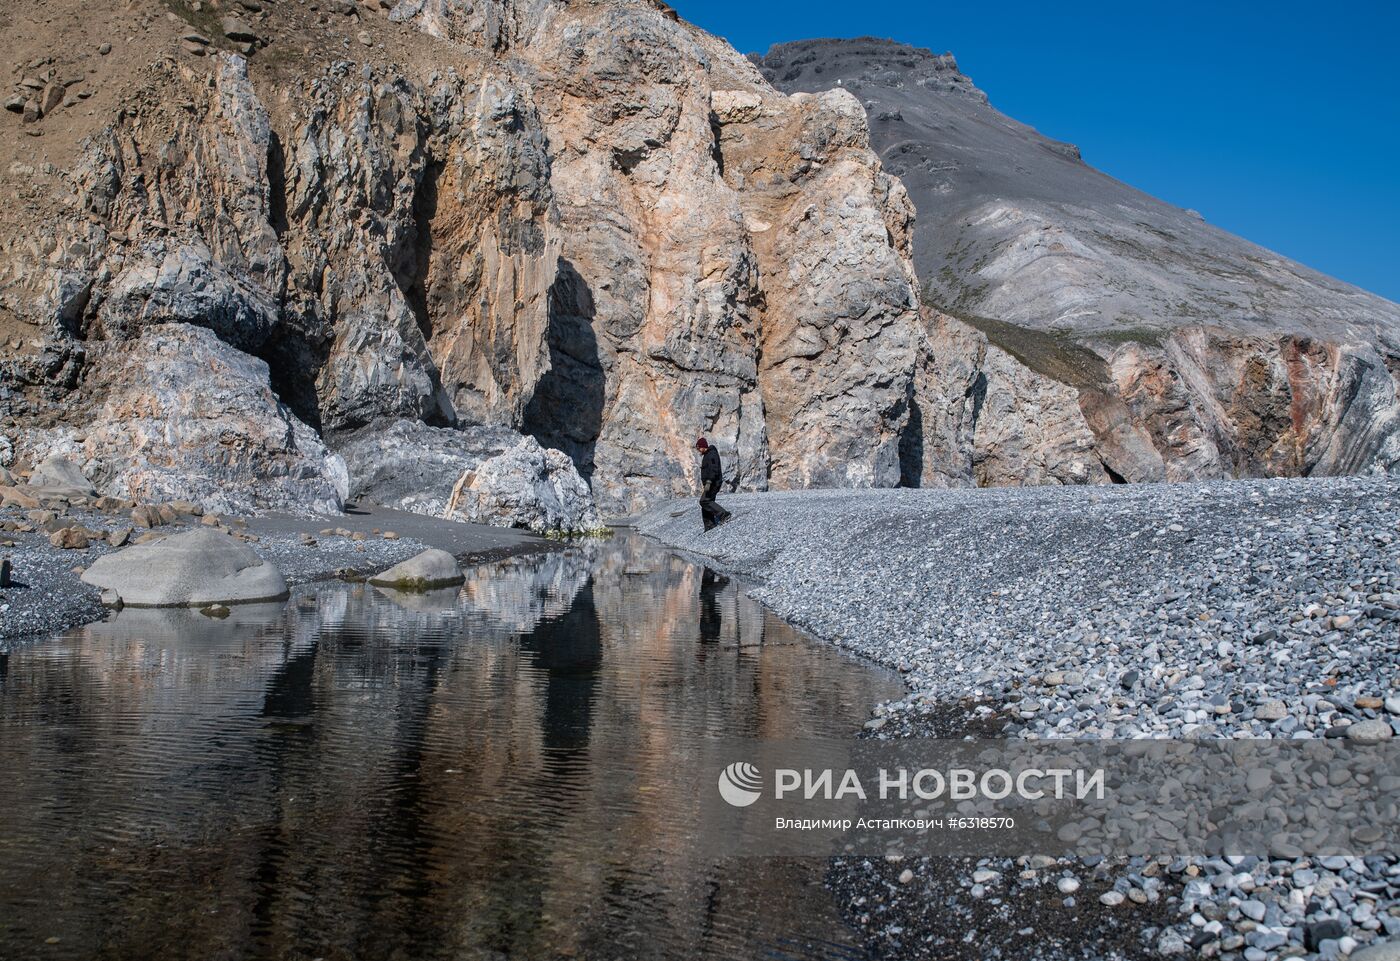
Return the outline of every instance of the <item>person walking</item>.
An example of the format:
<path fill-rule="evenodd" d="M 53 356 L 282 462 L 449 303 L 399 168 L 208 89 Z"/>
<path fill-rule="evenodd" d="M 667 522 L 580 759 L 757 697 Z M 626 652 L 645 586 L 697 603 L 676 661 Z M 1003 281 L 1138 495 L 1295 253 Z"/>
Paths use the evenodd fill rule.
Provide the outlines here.
<path fill-rule="evenodd" d="M 702 454 L 701 471 L 702 494 L 699 500 L 705 532 L 731 519 L 731 513 L 717 503 L 716 498 L 723 481 L 722 465 L 717 450 L 709 444 L 705 436 L 700 436 L 696 443 L 696 449 Z"/>

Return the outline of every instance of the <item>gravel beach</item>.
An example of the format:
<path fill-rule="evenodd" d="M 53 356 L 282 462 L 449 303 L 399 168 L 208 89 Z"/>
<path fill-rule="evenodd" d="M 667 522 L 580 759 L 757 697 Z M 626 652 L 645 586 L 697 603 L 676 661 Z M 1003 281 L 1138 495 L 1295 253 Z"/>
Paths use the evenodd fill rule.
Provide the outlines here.
<path fill-rule="evenodd" d="M 1400 730 L 1400 481 L 1389 477 L 1070 488 L 824 491 L 723 497 L 735 520 L 704 534 L 693 501 L 663 505 L 636 520 L 639 530 L 752 582 L 754 596 L 813 634 L 904 672 L 911 693 L 878 709 L 864 736 L 1147 737 L 1390 737 Z M 1278 956 L 1400 958 L 1400 859 L 1262 857 L 1092 862 L 1040 858 L 886 862 L 852 858 L 836 863 L 830 881 L 870 944 L 889 957 L 1151 957 L 1180 954 L 1257 961 Z"/>
<path fill-rule="evenodd" d="M 347 571 L 363 574 L 374 573 L 415 555 L 430 546 L 448 550 L 465 563 L 527 551 L 554 549 L 554 542 L 518 531 L 449 521 L 374 507 L 353 507 L 347 515 L 320 517 L 271 516 L 221 519 L 232 532 L 247 539 L 251 549 L 277 566 L 290 586 L 326 579 Z M 0 529 L 0 543 L 0 558 L 10 559 L 12 586 L 0 587 L 0 652 L 105 616 L 98 590 L 79 580 L 79 571 L 103 555 L 118 550 L 104 539 L 113 532 L 128 531 L 132 540 L 148 531 L 133 527 L 130 509 L 107 511 L 72 506 L 50 511 L 28 511 L 12 507 L 0 509 Z M 50 536 L 60 526 L 78 526 L 88 533 L 88 547 L 64 549 L 51 545 Z M 160 536 L 202 525 L 201 515 L 187 514 L 152 530 Z"/>

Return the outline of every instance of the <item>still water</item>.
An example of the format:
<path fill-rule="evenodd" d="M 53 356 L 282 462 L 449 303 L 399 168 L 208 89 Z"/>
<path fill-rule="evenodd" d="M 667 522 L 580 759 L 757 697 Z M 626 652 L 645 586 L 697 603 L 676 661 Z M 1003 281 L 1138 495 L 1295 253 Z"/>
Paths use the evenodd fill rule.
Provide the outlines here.
<path fill-rule="evenodd" d="M 821 885 L 822 863 L 739 858 L 715 863 L 697 832 L 684 829 L 695 802 L 668 779 L 668 760 L 693 737 L 848 737 L 876 702 L 902 692 L 897 679 L 806 638 L 769 614 L 725 579 L 634 536 L 472 568 L 462 589 L 410 596 L 341 582 L 318 585 L 284 604 L 244 606 L 220 622 L 190 611 L 129 611 L 0 658 L 0 958 L 222 959 L 853 958 L 860 955 Z"/>

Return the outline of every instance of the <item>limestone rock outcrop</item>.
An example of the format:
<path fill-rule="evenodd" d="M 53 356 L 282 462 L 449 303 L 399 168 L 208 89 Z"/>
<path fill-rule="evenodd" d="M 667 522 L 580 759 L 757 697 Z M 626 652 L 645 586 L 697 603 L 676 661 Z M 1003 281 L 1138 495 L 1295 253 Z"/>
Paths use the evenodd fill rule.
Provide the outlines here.
<path fill-rule="evenodd" d="M 133 340 L 104 343 L 89 368 L 67 423 L 50 429 L 28 427 L 19 434 L 22 447 L 36 457 L 60 455 L 84 467 L 98 488 L 110 495 L 149 502 L 190 501 L 222 514 L 274 510 L 298 513 L 338 511 L 347 493 L 348 480 L 342 459 L 327 449 L 316 432 L 296 418 L 271 390 L 267 363 L 228 346 L 207 329 L 174 323 L 144 327 Z"/>
<path fill-rule="evenodd" d="M 1400 308 L 1313 274 L 1096 175 L 1073 151 L 996 115 L 951 59 L 862 43 L 786 51 L 754 63 L 653 0 L 406 0 L 362 15 L 328 17 L 301 4 L 264 4 L 253 41 L 152 47 L 145 67 L 67 116 L 83 135 L 63 165 L 18 158 L 0 171 L 29 171 L 23 199 L 0 214 L 0 460 L 23 472 L 53 454 L 71 458 L 103 494 L 196 501 L 218 511 L 336 509 L 348 495 L 424 512 L 544 529 L 576 529 L 697 489 L 696 435 L 720 446 L 729 488 L 1100 482 L 1397 469 Z M 960 157 L 937 154 L 927 104 L 946 108 Z M 148 0 L 131 0 L 155 22 L 195 15 Z"/>
<path fill-rule="evenodd" d="M 1150 345 L 1123 343 L 1103 356 L 1089 348 L 1031 329 L 979 319 L 975 325 L 929 310 L 925 368 L 917 376 L 913 392 L 918 438 L 904 448 L 906 477 L 923 486 L 1013 486 L 1048 483 L 1158 482 L 1250 476 L 1324 476 L 1400 469 L 1400 411 L 1393 374 L 1368 345 L 1340 346 L 1297 336 L 1245 337 L 1211 326 L 1182 327 Z"/>
<path fill-rule="evenodd" d="M 918 334 L 917 295 L 904 226 L 912 214 L 897 184 L 883 174 L 868 147 L 864 117 L 857 104 L 841 94 L 790 99 L 774 92 L 732 48 L 647 3 L 534 4 L 540 12 L 514 50 L 529 62 L 542 122 L 552 147 L 551 177 L 564 245 L 549 340 L 551 367 L 526 412 L 525 430 L 572 456 L 607 513 L 631 513 L 660 496 L 689 493 L 696 488 L 695 435 L 705 433 L 725 451 L 726 481 L 739 489 L 891 483 L 898 479 L 897 441 L 907 416 L 902 394 Z"/>
<path fill-rule="evenodd" d="M 401 66 L 337 61 L 291 74 L 236 55 L 152 63 L 120 113 L 95 133 L 67 178 L 76 199 L 24 243 L 8 246 L 11 263 L 0 269 L 0 302 L 45 334 L 40 349 L 11 359 L 10 415 L 27 427 L 73 396 L 105 404 L 93 368 L 155 326 L 205 326 L 227 346 L 267 361 L 277 401 L 346 456 L 352 477 L 370 477 L 374 465 L 355 463 L 362 431 L 397 419 L 444 429 L 505 429 L 566 453 L 604 511 L 617 515 L 696 487 L 695 435 L 705 432 L 726 451 L 727 481 L 737 487 L 895 484 L 920 324 L 909 243 L 912 208 L 870 150 L 861 106 L 843 93 L 786 98 L 729 46 L 643 0 L 492 0 L 474 5 L 414 0 L 396 5 L 389 20 L 422 32 L 402 35 L 416 54 Z M 517 476 L 564 476 L 543 452 L 542 468 L 487 471 L 513 487 L 488 513 L 517 518 Z M 278 8 L 263 26 L 270 36 L 301 13 Z M 41 426 L 59 439 L 72 426 L 59 417 Z M 23 456 L 40 453 L 39 434 L 25 433 Z M 436 500 L 440 493 L 402 491 L 394 499 Z"/>

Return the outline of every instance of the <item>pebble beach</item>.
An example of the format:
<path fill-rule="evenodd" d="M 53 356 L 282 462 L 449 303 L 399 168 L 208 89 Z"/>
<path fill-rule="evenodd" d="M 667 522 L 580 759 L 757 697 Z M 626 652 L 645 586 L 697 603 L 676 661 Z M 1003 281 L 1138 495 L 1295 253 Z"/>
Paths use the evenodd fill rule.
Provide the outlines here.
<path fill-rule="evenodd" d="M 754 596 L 808 632 L 903 673 L 909 695 L 880 706 L 863 733 L 868 737 L 1155 738 L 1389 738 L 1400 733 L 1400 482 L 1393 478 L 1335 478 L 1073 488 L 822 491 L 722 497 L 736 519 L 706 534 L 692 505 L 673 501 L 637 519 L 638 529 L 750 582 Z M 1294 858 L 1282 851 L 1251 856 L 1191 859 L 1073 860 L 1044 858 L 886 861 L 850 858 L 836 863 L 828 879 L 868 943 L 893 957 L 1215 957 L 1253 961 L 1286 957 L 1400 959 L 1400 862 L 1393 858 Z"/>

